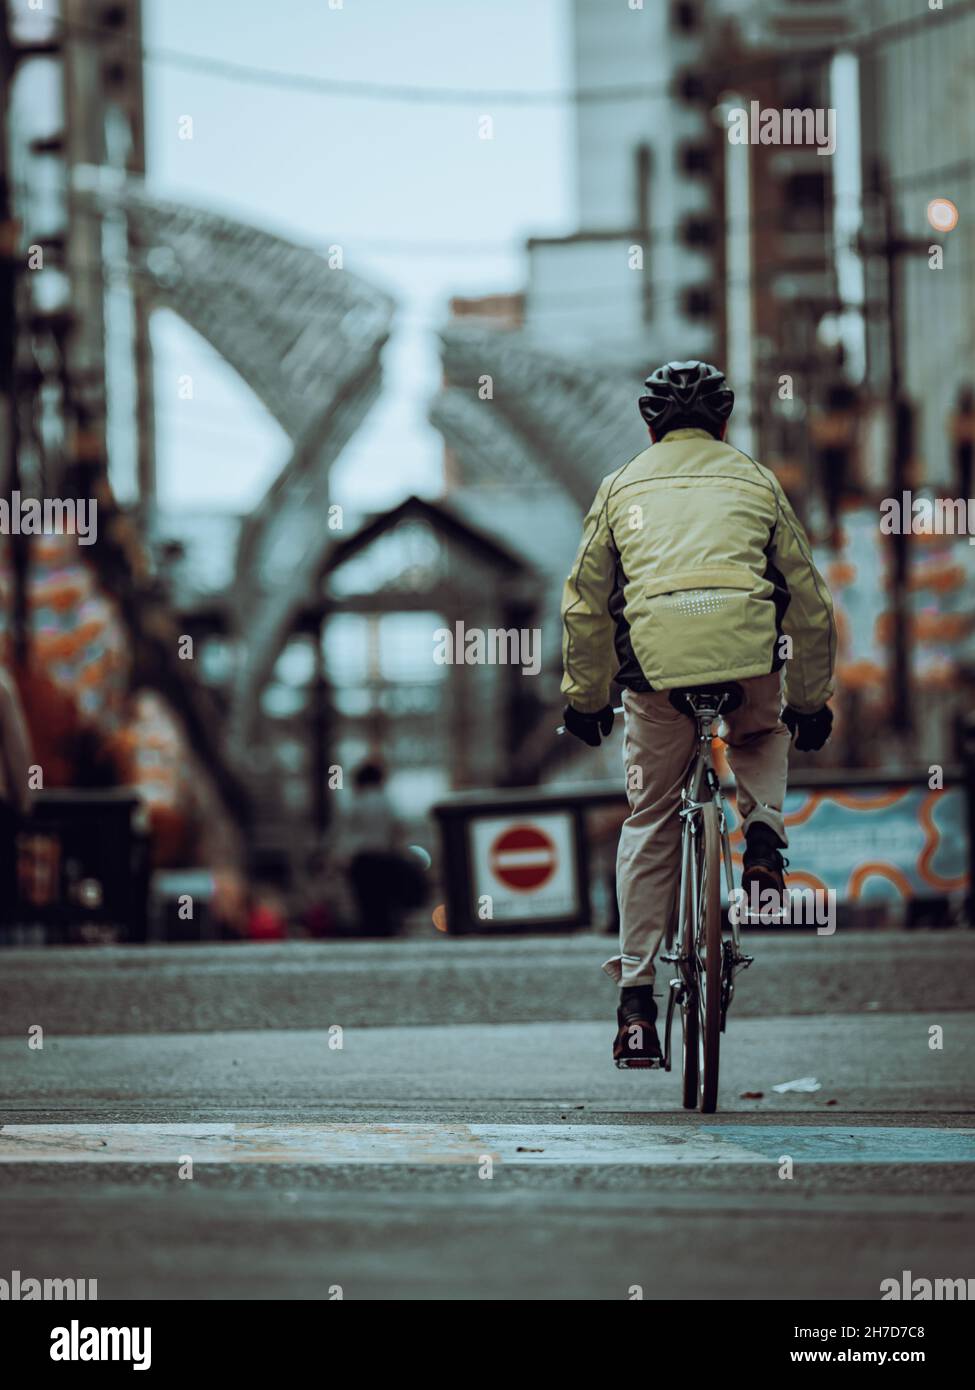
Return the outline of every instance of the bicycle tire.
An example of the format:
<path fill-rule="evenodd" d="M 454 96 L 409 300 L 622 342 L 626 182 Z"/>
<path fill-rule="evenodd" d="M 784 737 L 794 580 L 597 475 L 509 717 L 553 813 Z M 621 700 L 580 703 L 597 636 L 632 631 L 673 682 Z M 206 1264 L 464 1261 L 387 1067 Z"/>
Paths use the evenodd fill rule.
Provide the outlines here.
<path fill-rule="evenodd" d="M 717 809 L 713 802 L 703 806 L 703 831 L 700 912 L 698 950 L 704 949 L 703 994 L 703 1015 L 701 1022 L 700 1110 L 704 1113 L 715 1113 L 718 1098 L 721 1018 L 722 954 L 721 893 L 722 854 Z"/>
<path fill-rule="evenodd" d="M 697 973 L 695 967 L 690 985 L 685 978 L 681 1006 L 682 1055 L 682 1104 L 685 1109 L 697 1109 L 699 1104 L 700 1074 L 699 996 L 697 986 Z M 694 961 L 694 935 L 696 924 L 690 922 L 690 904 L 697 901 L 697 894 L 688 883 L 684 919 L 678 922 L 681 951 Z M 699 856 L 694 852 L 685 857 L 682 844 L 682 862 L 687 864 L 688 872 L 699 880 L 700 872 Z M 690 826 L 685 824 L 684 837 L 691 836 Z"/>

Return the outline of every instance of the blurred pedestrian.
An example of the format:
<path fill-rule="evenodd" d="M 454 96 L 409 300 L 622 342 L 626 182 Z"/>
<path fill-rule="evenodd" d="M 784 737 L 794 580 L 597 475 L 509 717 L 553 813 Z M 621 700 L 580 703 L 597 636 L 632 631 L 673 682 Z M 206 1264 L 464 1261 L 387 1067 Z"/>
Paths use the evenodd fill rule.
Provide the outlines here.
<path fill-rule="evenodd" d="M 306 859 L 304 879 L 299 896 L 299 913 L 301 925 L 307 937 L 317 940 L 340 935 L 341 913 L 337 905 L 343 895 L 345 887 L 344 878 L 333 861 L 324 850 L 317 849 Z"/>
<path fill-rule="evenodd" d="M 352 800 L 339 825 L 339 843 L 357 905 L 359 933 L 368 936 L 390 936 L 401 930 L 403 911 L 422 902 L 425 888 L 421 869 L 402 849 L 400 827 L 385 785 L 385 771 L 379 762 L 367 761 L 355 770 Z"/>

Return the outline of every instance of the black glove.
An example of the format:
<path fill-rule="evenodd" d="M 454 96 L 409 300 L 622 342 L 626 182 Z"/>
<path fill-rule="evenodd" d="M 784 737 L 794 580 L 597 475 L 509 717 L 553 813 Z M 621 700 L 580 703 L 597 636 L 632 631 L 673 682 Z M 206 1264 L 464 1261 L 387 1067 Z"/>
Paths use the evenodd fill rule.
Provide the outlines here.
<path fill-rule="evenodd" d="M 614 720 L 614 711 L 611 705 L 607 705 L 596 713 L 582 713 L 567 705 L 564 711 L 564 722 L 566 730 L 591 747 L 599 747 L 601 740 L 599 735 L 608 736 L 613 728 Z"/>
<path fill-rule="evenodd" d="M 826 705 L 812 713 L 801 713 L 788 706 L 783 710 L 782 717 L 791 734 L 795 735 L 795 744 L 797 751 L 820 751 L 829 738 L 833 721 L 833 713 Z"/>

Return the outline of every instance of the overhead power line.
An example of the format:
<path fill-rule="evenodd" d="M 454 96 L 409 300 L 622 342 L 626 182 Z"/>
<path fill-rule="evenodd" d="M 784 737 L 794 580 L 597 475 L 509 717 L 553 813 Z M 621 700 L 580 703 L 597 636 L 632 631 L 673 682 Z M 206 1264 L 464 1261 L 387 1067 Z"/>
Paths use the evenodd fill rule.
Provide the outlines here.
<path fill-rule="evenodd" d="M 499 106 L 544 106 L 645 100 L 669 94 L 672 82 L 626 84 L 615 87 L 582 88 L 543 92 L 526 90 L 455 88 L 334 78 L 277 69 L 143 44 L 141 50 L 143 60 L 234 81 L 344 98 L 447 105 L 478 103 Z M 821 64 L 840 50 L 863 54 L 975 14 L 975 0 L 964 0 L 944 11 L 927 11 L 858 36 L 841 36 L 829 45 L 789 52 L 791 63 Z M 734 79 L 767 72 L 770 66 L 781 64 L 781 51 L 772 51 L 720 70 L 723 84 L 731 86 Z M 59 21 L 61 31 L 94 42 L 104 37 L 117 41 L 122 37 L 115 28 Z"/>

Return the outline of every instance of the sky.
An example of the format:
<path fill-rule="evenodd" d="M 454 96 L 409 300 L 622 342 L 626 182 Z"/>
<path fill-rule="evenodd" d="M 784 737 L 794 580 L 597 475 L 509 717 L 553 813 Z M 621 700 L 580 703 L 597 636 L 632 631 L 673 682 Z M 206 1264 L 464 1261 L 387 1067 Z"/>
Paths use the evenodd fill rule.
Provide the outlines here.
<path fill-rule="evenodd" d="M 469 91 L 560 91 L 569 84 L 569 0 L 281 0 L 144 0 L 148 185 L 153 193 L 233 215 L 306 245 L 342 244 L 346 267 L 391 293 L 398 304 L 393 336 L 384 356 L 384 392 L 334 468 L 331 499 L 358 513 L 392 505 L 410 492 L 436 496 L 441 484 L 442 438 L 425 419 L 439 380 L 436 332 L 445 320 L 450 295 L 517 291 L 524 286 L 524 239 L 573 230 L 570 109 L 562 102 L 522 106 L 476 97 L 453 104 L 354 97 L 268 85 L 180 66 L 166 54 L 178 53 L 265 69 L 353 81 Z M 159 311 L 153 319 L 159 498 L 163 510 L 250 510 L 291 453 L 284 433 L 222 359 L 173 314 Z M 193 400 L 181 399 L 177 380 L 187 372 L 194 378 Z M 478 139 L 479 117 L 493 117 L 494 139 Z M 179 139 L 180 120 L 192 116 L 193 140 Z"/>

